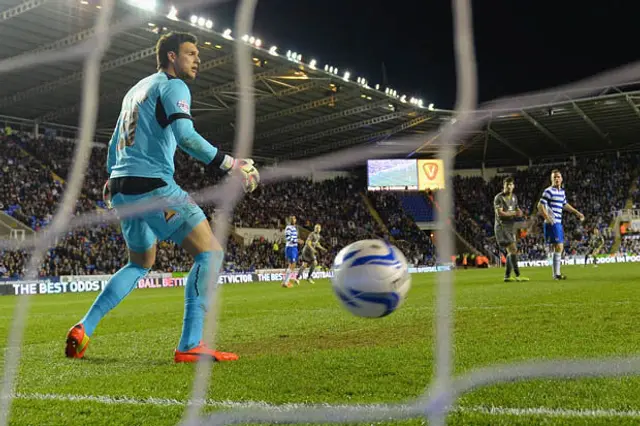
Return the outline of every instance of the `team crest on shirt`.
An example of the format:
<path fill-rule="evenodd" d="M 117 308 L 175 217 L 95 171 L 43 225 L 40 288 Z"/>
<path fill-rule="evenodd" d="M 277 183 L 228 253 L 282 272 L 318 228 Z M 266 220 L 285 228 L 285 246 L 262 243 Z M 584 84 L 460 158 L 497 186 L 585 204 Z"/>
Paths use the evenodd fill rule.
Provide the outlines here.
<path fill-rule="evenodd" d="M 177 102 L 177 105 L 180 109 L 181 110 L 186 113 L 189 114 L 190 110 L 189 104 L 185 101 L 183 100 L 181 100 Z"/>
<path fill-rule="evenodd" d="M 179 215 L 175 210 L 169 209 L 164 212 L 164 217 L 166 222 L 168 223 L 171 221 L 176 219 Z"/>

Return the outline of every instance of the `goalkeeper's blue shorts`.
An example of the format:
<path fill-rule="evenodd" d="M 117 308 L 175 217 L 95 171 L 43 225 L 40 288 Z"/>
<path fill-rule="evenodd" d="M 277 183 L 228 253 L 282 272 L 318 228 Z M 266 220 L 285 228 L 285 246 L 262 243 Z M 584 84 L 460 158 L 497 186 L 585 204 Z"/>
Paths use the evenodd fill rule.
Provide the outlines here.
<path fill-rule="evenodd" d="M 175 182 L 170 182 L 166 186 L 138 195 L 125 195 L 118 193 L 113 196 L 112 203 L 117 212 L 119 208 L 133 204 L 147 204 L 156 199 L 170 199 L 171 205 L 161 210 L 150 211 L 134 217 L 122 219 L 121 224 L 122 232 L 128 247 L 131 251 L 139 253 L 145 252 L 153 246 L 157 240 L 170 240 L 180 245 L 183 241 L 199 223 L 207 218 L 202 210 L 191 198 L 186 191 L 182 190 Z"/>

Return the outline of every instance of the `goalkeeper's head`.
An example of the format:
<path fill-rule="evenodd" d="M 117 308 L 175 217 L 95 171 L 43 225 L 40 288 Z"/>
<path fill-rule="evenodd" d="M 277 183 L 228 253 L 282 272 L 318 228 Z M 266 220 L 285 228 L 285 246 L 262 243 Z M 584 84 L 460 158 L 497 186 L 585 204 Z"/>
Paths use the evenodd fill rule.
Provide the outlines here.
<path fill-rule="evenodd" d="M 194 35 L 184 32 L 171 32 L 161 36 L 156 45 L 156 57 L 158 70 L 164 71 L 168 74 L 183 80 L 193 80 L 196 78 L 200 64 L 199 51 L 197 47 L 197 39 Z"/>

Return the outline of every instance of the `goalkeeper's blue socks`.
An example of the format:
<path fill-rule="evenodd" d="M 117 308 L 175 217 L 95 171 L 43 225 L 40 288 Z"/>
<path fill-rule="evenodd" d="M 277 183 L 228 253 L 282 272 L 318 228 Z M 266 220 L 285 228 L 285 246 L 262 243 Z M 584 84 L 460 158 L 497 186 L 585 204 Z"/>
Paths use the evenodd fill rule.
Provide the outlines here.
<path fill-rule="evenodd" d="M 208 286 L 208 277 L 211 270 L 214 274 L 216 280 L 223 261 L 224 255 L 222 250 L 211 252 L 203 252 L 196 256 L 194 264 L 190 271 L 185 288 L 185 305 L 182 334 L 178 347 L 178 351 L 184 352 L 198 345 L 201 341 L 203 337 L 204 323 L 208 306 L 207 288 Z"/>
<path fill-rule="evenodd" d="M 91 336 L 99 322 L 103 317 L 123 300 L 136 286 L 139 280 L 147 274 L 149 269 L 143 267 L 131 262 L 130 262 L 111 277 L 105 287 L 96 299 L 91 307 L 81 322 L 84 326 L 86 335 Z"/>

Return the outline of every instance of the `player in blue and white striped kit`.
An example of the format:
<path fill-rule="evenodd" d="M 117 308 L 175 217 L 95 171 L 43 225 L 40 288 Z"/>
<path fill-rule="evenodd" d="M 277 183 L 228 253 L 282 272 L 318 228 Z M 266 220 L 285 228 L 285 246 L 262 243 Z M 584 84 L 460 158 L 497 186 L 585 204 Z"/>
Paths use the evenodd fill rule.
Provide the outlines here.
<path fill-rule="evenodd" d="M 283 287 L 291 287 L 289 280 L 292 274 L 295 270 L 298 257 L 298 233 L 296 224 L 297 220 L 295 216 L 290 216 L 287 220 L 287 225 L 285 229 L 285 253 L 287 264 L 286 272 L 282 284 Z M 299 281 L 297 278 L 293 280 L 299 285 Z"/>
<path fill-rule="evenodd" d="M 545 218 L 544 229 L 544 233 L 545 241 L 553 246 L 553 255 L 552 268 L 554 280 L 563 280 L 567 277 L 561 274 L 561 255 L 563 250 L 564 234 L 562 224 L 562 218 L 564 209 L 576 215 L 580 221 L 584 221 L 584 215 L 568 203 L 565 192 L 562 186 L 563 181 L 561 172 L 555 168 L 551 173 L 551 183 L 553 184 L 545 189 L 538 204 L 538 209 Z"/>

